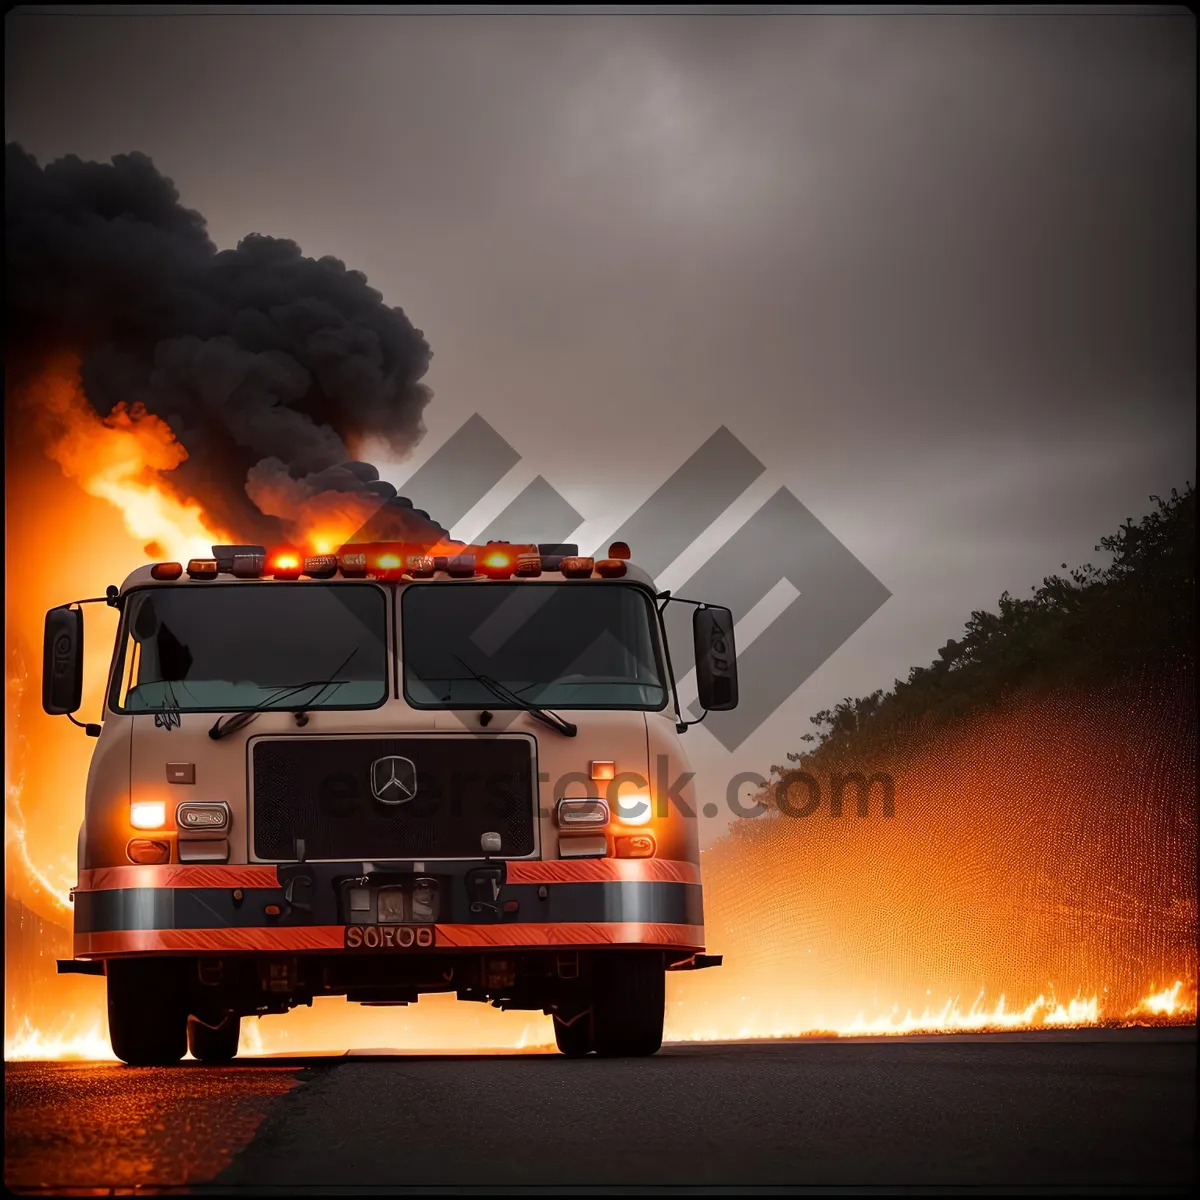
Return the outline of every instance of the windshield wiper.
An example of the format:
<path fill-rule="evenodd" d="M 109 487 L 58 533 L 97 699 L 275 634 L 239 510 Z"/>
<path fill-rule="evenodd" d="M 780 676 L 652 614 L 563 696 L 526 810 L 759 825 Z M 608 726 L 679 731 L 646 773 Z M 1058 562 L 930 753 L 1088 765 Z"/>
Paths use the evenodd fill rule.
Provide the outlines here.
<path fill-rule="evenodd" d="M 301 726 L 307 724 L 307 712 L 314 707 L 326 688 L 335 684 L 340 687 L 347 681 L 331 677 L 314 695 L 307 703 L 293 713 L 297 724 Z M 334 676 L 344 669 L 357 654 L 360 647 L 356 646 L 342 663 L 335 669 Z"/>
<path fill-rule="evenodd" d="M 155 726 L 169 730 L 180 726 L 181 722 L 180 710 L 171 681 L 166 679 L 162 681 L 164 692 L 164 702 L 155 713 Z"/>
<path fill-rule="evenodd" d="M 253 720 L 266 708 L 289 696 L 313 686 L 320 689 L 309 702 L 309 706 L 313 705 L 324 690 L 334 684 L 342 685 L 349 681 L 336 679 L 337 675 L 351 660 L 358 651 L 356 646 L 327 680 L 310 681 L 292 686 L 273 693 L 251 709 L 236 713 L 227 720 L 225 716 L 219 717 L 209 730 L 209 737 L 218 740 L 244 727 Z"/>
<path fill-rule="evenodd" d="M 574 737 L 577 733 L 577 726 L 557 714 L 528 702 L 501 683 L 493 678 L 475 671 L 457 654 L 452 654 L 472 678 L 490 691 L 495 696 L 509 705 L 523 710 L 544 724 L 569 737 Z"/>

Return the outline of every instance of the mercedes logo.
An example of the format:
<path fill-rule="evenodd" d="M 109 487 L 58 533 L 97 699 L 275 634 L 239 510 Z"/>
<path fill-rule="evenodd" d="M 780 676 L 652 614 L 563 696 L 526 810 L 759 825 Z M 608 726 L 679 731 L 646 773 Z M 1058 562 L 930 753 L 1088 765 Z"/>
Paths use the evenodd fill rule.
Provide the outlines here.
<path fill-rule="evenodd" d="M 408 758 L 397 756 L 390 756 L 375 760 L 371 767 L 371 784 L 373 796 L 382 802 L 388 804 L 400 804 L 408 802 L 416 795 L 417 789 L 415 764 Z"/>

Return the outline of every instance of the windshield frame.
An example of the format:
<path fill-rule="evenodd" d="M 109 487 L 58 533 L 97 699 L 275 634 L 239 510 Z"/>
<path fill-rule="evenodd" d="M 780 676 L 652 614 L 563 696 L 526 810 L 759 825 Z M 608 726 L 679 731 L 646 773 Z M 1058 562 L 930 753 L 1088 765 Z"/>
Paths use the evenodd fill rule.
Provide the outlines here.
<path fill-rule="evenodd" d="M 402 611 L 404 596 L 413 588 L 489 587 L 494 588 L 508 586 L 524 588 L 551 587 L 598 587 L 631 589 L 639 593 L 647 608 L 648 626 L 659 684 L 664 693 L 662 702 L 656 705 L 624 703 L 609 704 L 591 703 L 584 704 L 548 703 L 534 706 L 552 711 L 598 711 L 661 712 L 671 704 L 674 687 L 669 658 L 666 651 L 666 632 L 656 603 L 657 593 L 636 579 L 608 580 L 550 579 L 490 581 L 477 579 L 413 581 L 397 588 L 393 617 L 395 665 L 397 683 L 404 701 L 413 709 L 427 711 L 528 711 L 525 706 L 503 703 L 499 697 L 490 694 L 486 703 L 458 703 L 417 701 L 410 695 L 403 651 L 405 627 Z"/>
<path fill-rule="evenodd" d="M 194 590 L 217 587 L 263 588 L 336 587 L 372 588 L 379 596 L 383 608 L 384 630 L 383 675 L 379 701 L 365 704 L 330 703 L 322 700 L 314 704 L 290 702 L 300 693 L 295 693 L 283 704 L 259 708 L 255 705 L 216 707 L 187 707 L 179 710 L 181 714 L 230 713 L 257 711 L 263 713 L 290 712 L 297 708 L 307 711 L 368 711 L 383 707 L 393 696 L 394 679 L 390 677 L 395 656 L 387 647 L 395 645 L 394 636 L 393 607 L 388 601 L 388 589 L 373 581 L 310 580 L 279 582 L 263 580 L 224 582 L 142 584 L 122 593 L 120 599 L 121 618 L 117 630 L 117 645 L 111 667 L 106 699 L 107 710 L 116 715 L 136 717 L 153 716 L 160 710 L 148 708 L 128 708 L 119 704 L 127 666 L 127 656 L 131 639 L 128 622 L 132 598 L 143 593 L 168 588 Z"/>

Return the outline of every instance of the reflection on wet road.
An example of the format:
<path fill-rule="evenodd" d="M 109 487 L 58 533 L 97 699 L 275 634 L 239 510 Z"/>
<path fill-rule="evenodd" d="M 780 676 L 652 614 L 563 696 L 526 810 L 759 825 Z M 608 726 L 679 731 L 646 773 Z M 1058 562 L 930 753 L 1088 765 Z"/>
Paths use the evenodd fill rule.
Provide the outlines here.
<path fill-rule="evenodd" d="M 176 1068 L 130 1068 L 114 1063 L 8 1063 L 5 1072 L 5 1184 L 12 1188 L 175 1186 L 214 1178 L 252 1137 L 276 1098 L 298 1085 L 299 1067 L 252 1061 L 246 1066 L 210 1067 L 189 1061 Z"/>

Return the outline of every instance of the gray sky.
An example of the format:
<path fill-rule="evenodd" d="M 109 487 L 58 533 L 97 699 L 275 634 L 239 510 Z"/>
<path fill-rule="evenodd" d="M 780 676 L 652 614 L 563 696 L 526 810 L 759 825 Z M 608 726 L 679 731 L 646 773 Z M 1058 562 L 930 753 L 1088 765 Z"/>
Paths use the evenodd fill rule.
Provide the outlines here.
<path fill-rule="evenodd" d="M 725 423 L 769 471 L 662 582 L 677 585 L 777 487 L 788 486 L 894 595 L 732 759 L 703 731 L 689 736 L 699 766 L 719 773 L 781 761 L 820 706 L 891 683 L 957 633 L 970 611 L 1090 556 L 1097 538 L 1148 507 L 1147 496 L 1195 478 L 1195 24 L 1189 16 L 272 16 L 11 14 L 7 16 L 5 133 L 43 161 L 67 153 L 100 160 L 131 149 L 147 152 L 226 247 L 251 230 L 295 238 L 308 254 L 339 256 L 408 313 L 434 347 L 427 435 L 410 460 L 383 472 L 398 484 L 477 410 L 526 458 L 454 532 L 469 538 L 539 471 L 587 518 L 580 541 L 609 533 L 720 424 Z"/>

